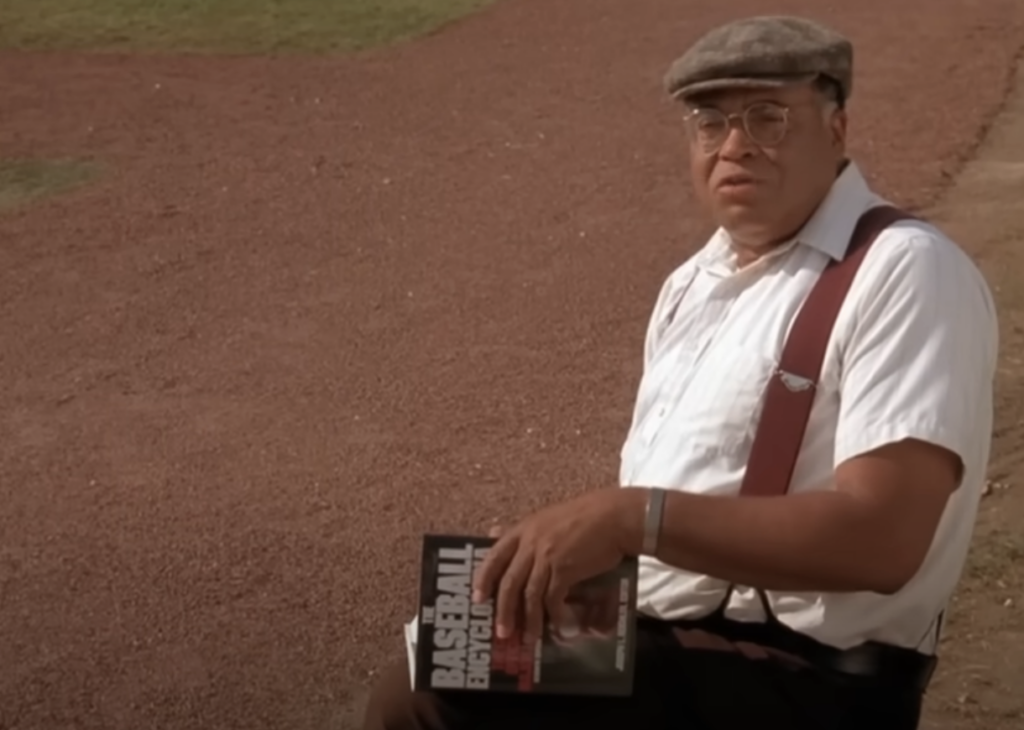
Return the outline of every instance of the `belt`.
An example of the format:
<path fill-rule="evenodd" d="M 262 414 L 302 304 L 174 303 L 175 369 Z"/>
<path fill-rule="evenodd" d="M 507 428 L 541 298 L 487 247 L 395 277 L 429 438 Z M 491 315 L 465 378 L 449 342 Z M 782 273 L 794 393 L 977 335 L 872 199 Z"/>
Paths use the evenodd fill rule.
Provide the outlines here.
<path fill-rule="evenodd" d="M 753 660 L 773 659 L 793 667 L 811 668 L 829 673 L 838 679 L 859 684 L 881 686 L 924 694 L 937 667 L 937 657 L 913 650 L 872 641 L 846 649 L 831 647 L 793 630 L 776 620 L 754 623 L 734 621 L 718 616 L 703 619 L 670 622 L 671 631 L 680 645 L 687 649 L 729 651 L 739 653 Z"/>

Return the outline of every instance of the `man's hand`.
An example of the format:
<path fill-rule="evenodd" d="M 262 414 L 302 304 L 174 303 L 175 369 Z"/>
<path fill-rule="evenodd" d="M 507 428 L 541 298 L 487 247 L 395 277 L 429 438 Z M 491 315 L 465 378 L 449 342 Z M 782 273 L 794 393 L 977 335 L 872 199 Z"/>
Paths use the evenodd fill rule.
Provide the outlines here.
<path fill-rule="evenodd" d="M 506 638 L 521 628 L 527 641 L 537 640 L 542 632 L 546 614 L 558 616 L 570 588 L 585 580 L 615 568 L 625 556 L 630 539 L 638 524 L 642 527 L 644 501 L 642 490 L 615 488 L 597 490 L 546 508 L 505 529 L 476 573 L 474 584 L 474 601 L 481 602 L 496 594 L 496 624 L 499 638 Z"/>

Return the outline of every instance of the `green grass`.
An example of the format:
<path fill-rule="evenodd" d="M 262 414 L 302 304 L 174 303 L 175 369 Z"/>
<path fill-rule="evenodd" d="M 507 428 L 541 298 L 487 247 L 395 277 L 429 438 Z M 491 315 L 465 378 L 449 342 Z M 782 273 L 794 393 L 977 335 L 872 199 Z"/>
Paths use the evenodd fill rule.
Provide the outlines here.
<path fill-rule="evenodd" d="M 71 49 L 75 50 L 217 52 L 240 53 L 349 51 L 391 43 L 432 31 L 447 22 L 484 6 L 491 0 L 0 0 L 0 47 L 30 49 Z"/>
<path fill-rule="evenodd" d="M 1003 529 L 994 529 L 973 545 L 968 561 L 966 573 L 970 579 L 989 583 L 1001 580 L 1010 580 L 1017 572 L 1024 561 L 1024 537 L 1017 532 Z"/>
<path fill-rule="evenodd" d="M 0 213 L 44 196 L 54 195 L 69 191 L 90 181 L 97 173 L 95 166 L 90 163 L 73 160 L 0 160 Z"/>

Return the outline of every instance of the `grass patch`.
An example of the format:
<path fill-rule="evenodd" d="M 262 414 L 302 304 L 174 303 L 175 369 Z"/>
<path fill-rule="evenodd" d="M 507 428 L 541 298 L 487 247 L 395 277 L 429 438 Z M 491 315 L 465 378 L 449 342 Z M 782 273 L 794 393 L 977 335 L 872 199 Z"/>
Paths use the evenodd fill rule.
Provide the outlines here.
<path fill-rule="evenodd" d="M 972 547 L 967 564 L 966 575 L 970 580 L 990 584 L 1000 581 L 1013 582 L 1020 577 L 1021 566 L 1024 562 L 1024 536 L 1016 532 L 1008 530 L 996 529 L 978 541 Z"/>
<path fill-rule="evenodd" d="M 45 196 L 67 192 L 86 183 L 96 175 L 96 168 L 90 163 L 73 160 L 0 160 L 0 213 L 20 205 Z"/>
<path fill-rule="evenodd" d="M 0 47 L 37 50 L 44 49 L 124 51 L 157 51 L 246 53 L 350 51 L 391 43 L 432 31 L 447 22 L 486 5 L 491 0 L 1 0 L 0 5 Z"/>

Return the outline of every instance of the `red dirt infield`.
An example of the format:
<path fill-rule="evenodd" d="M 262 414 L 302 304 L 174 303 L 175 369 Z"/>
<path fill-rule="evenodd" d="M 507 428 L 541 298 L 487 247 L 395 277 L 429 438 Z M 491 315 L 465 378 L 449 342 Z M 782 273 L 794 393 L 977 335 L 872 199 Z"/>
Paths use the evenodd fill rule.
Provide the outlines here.
<path fill-rule="evenodd" d="M 653 0 L 500 0 L 493 8 L 415 43 L 350 58 L 234 58 L 0 53 L 0 147 L 7 156 L 89 154 L 108 169 L 98 185 L 0 217 L 0 654 L 0 728 L 8 730 L 229 728 L 291 730 L 339 727 L 343 709 L 385 661 L 401 656 L 400 628 L 412 609 L 419 535 L 426 530 L 474 530 L 584 488 L 613 483 L 639 372 L 642 333 L 660 281 L 709 230 L 690 203 L 681 129 L 659 86 L 664 69 L 703 29 L 765 6 Z M 858 50 L 852 116 L 853 154 L 882 191 L 909 207 L 929 203 L 955 172 L 1001 104 L 1024 33 L 1024 4 L 1010 0 L 823 3 L 776 2 L 770 10 L 816 16 L 852 36 Z"/>

